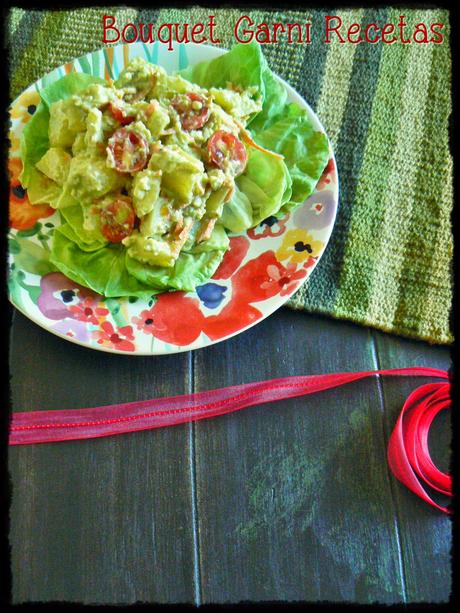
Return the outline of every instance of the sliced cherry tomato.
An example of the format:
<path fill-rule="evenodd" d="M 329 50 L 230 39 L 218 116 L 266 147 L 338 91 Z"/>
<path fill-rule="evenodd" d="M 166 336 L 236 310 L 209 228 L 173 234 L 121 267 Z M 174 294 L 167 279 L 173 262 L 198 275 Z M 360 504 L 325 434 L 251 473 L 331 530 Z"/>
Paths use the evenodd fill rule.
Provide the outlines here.
<path fill-rule="evenodd" d="M 111 103 L 109 103 L 108 107 L 111 113 L 115 120 L 119 122 L 123 126 L 128 125 L 135 120 L 135 116 L 126 116 L 122 109 Z"/>
<path fill-rule="evenodd" d="M 191 92 L 193 93 L 180 94 L 171 100 L 171 104 L 175 110 L 179 113 L 182 128 L 187 131 L 201 129 L 209 119 L 210 111 L 205 99 L 201 95 Z"/>
<path fill-rule="evenodd" d="M 209 158 L 212 163 L 218 167 L 223 169 L 230 166 L 233 176 L 238 176 L 244 171 L 247 161 L 247 152 L 242 142 L 230 132 L 222 131 L 216 131 L 208 142 L 208 148 Z"/>
<path fill-rule="evenodd" d="M 127 173 L 136 172 L 142 170 L 146 165 L 149 153 L 149 145 L 145 137 L 137 132 L 126 128 L 120 128 L 113 133 L 109 140 L 107 149 L 113 157 L 116 170 Z"/>
<path fill-rule="evenodd" d="M 120 196 L 107 206 L 102 209 L 100 214 L 101 220 L 101 232 L 107 240 L 113 243 L 118 243 L 131 234 L 134 227 L 136 218 L 130 197 Z"/>

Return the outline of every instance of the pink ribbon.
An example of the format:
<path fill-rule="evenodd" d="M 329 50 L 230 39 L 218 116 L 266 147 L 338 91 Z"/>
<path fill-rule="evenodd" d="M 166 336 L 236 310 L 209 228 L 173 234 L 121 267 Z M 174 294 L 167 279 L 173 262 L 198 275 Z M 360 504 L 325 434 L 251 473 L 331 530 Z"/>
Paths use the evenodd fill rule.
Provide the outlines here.
<path fill-rule="evenodd" d="M 446 381 L 424 385 L 412 392 L 406 401 L 390 438 L 388 448 L 388 463 L 394 475 L 412 491 L 428 503 L 444 513 L 451 513 L 450 509 L 441 506 L 434 501 L 423 487 L 422 482 L 448 496 L 452 496 L 452 484 L 451 477 L 437 469 L 430 457 L 428 446 L 428 435 L 431 424 L 439 411 L 450 407 L 450 385 L 447 371 L 432 368 L 416 367 L 410 368 L 290 377 L 240 385 L 186 395 L 84 409 L 47 411 L 19 412 L 13 413 L 9 441 L 10 446 L 95 438 L 176 425 L 187 422 L 205 419 L 278 400 L 316 393 L 359 380 L 373 375 L 438 377 Z"/>

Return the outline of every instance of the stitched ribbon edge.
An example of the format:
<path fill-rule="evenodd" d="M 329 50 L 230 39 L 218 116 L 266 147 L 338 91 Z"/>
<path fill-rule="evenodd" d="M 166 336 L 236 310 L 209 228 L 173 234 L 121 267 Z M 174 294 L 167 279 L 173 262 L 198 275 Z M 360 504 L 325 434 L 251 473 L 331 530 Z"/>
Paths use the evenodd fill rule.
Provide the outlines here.
<path fill-rule="evenodd" d="M 87 439 L 171 426 L 213 417 L 278 400 L 312 394 L 330 389 L 372 376 L 411 376 L 434 377 L 449 380 L 448 372 L 440 369 L 423 367 L 413 367 L 359 372 L 296 376 L 245 384 L 178 396 L 81 409 L 22 412 L 13 413 L 10 427 L 9 446 Z M 396 478 L 427 503 L 445 513 L 451 514 L 450 509 L 437 504 L 422 486 L 421 481 L 445 495 L 452 496 L 452 478 L 434 465 L 428 450 L 428 435 L 431 424 L 440 411 L 450 407 L 450 382 L 424 384 L 412 392 L 404 404 L 388 443 L 387 458 L 390 469 Z"/>

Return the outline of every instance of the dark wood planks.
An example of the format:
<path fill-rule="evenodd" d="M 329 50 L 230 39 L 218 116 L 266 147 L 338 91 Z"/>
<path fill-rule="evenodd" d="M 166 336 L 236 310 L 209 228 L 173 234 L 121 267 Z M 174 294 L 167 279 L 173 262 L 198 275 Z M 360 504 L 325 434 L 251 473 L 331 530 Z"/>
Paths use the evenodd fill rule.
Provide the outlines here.
<path fill-rule="evenodd" d="M 399 602 L 405 599 L 394 507 L 383 441 L 383 410 L 375 378 L 354 385 L 353 390 L 342 388 L 310 397 L 290 400 L 195 424 L 197 488 L 202 596 L 203 602 L 221 602 L 277 600 L 380 602 Z M 367 370 L 376 368 L 372 334 L 360 327 L 283 310 L 256 327 L 222 345 L 194 353 L 195 386 L 199 389 L 298 374 Z"/>
<path fill-rule="evenodd" d="M 190 445 L 190 425 L 94 440 L 10 448 L 9 468 L 13 487 L 11 514 L 11 541 L 14 602 L 62 600 L 67 602 L 126 603 L 138 601 L 161 602 L 193 602 L 195 598 L 194 579 L 193 528 L 191 504 Z M 10 366 L 13 406 L 18 410 L 73 408 L 127 401 L 188 392 L 190 387 L 189 354 L 182 354 L 171 357 L 136 358 L 106 354 L 79 347 L 53 336 L 16 313 L 12 329 Z"/>
<path fill-rule="evenodd" d="M 413 496 L 389 474 L 385 458 L 387 438 L 406 395 L 422 381 L 370 379 L 346 388 L 256 408 L 188 426 L 89 441 L 11 448 L 10 469 L 13 485 L 11 538 L 14 602 L 59 600 L 90 603 L 169 602 L 226 602 L 276 600 L 383 602 L 446 601 L 450 592 L 450 523 Z M 367 369 L 422 364 L 449 367 L 449 351 L 369 331 L 357 326 L 283 309 L 251 330 L 228 341 L 188 354 L 154 358 L 114 356 L 81 348 L 54 337 L 16 313 L 13 327 L 11 363 L 13 402 L 17 410 L 87 406 L 174 394 L 285 375 Z M 440 437 L 433 456 L 447 466 L 445 419 L 436 424 Z"/>
<path fill-rule="evenodd" d="M 418 498 L 397 481 L 392 482 L 396 504 L 408 601 L 438 603 L 447 601 L 451 592 L 451 520 L 431 507 L 420 502 Z M 428 346 L 424 343 L 395 338 L 378 332 L 374 332 L 379 360 L 382 368 L 394 368 L 406 366 L 428 366 L 448 370 L 451 363 L 449 352 L 446 348 Z M 437 379 L 424 379 L 400 380 L 386 378 L 381 381 L 386 406 L 385 417 L 385 436 L 387 440 L 393 428 L 399 412 L 407 396 L 418 386 Z M 450 460 L 450 413 L 444 410 L 435 420 L 429 442 L 433 460 L 442 469 L 448 472 Z M 448 500 L 434 492 L 433 498 L 441 504 L 447 504 Z"/>

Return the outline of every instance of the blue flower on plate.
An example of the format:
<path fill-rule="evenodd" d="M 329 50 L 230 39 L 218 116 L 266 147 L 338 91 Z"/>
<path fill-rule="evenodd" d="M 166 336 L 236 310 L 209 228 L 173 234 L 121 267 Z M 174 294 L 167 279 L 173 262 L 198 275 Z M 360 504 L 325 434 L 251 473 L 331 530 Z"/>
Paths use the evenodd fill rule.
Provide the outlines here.
<path fill-rule="evenodd" d="M 224 295 L 227 290 L 227 288 L 214 283 L 208 283 L 203 285 L 196 288 L 196 292 L 198 296 L 205 306 L 210 309 L 214 309 L 218 307 L 221 303 L 225 297 Z"/>

